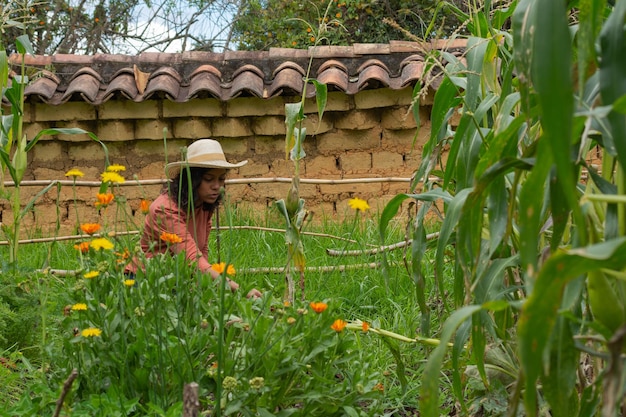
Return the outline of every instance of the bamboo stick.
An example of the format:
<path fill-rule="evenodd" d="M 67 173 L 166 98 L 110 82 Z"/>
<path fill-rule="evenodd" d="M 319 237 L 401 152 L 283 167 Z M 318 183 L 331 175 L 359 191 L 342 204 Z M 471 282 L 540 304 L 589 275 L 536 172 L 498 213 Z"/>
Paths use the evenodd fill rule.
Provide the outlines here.
<path fill-rule="evenodd" d="M 323 272 L 344 271 L 369 268 L 370 269 L 375 269 L 379 267 L 381 263 L 361 263 L 359 264 L 348 264 L 332 266 L 328 266 L 305 267 L 305 272 Z M 285 267 L 253 267 L 251 268 L 243 268 L 238 270 L 238 274 L 280 274 L 285 273 Z M 46 273 L 62 277 L 75 276 L 84 271 L 80 270 L 74 270 L 52 269 L 49 268 L 37 270 L 37 272 Z"/>
<path fill-rule="evenodd" d="M 378 178 L 360 178 L 338 179 L 307 179 L 301 178 L 300 182 L 306 184 L 342 184 L 365 183 L 394 182 L 410 182 L 412 178 L 398 177 L 380 177 Z M 58 184 L 70 186 L 101 187 L 102 181 L 66 180 L 26 180 L 21 182 L 19 186 L 47 186 L 51 184 Z M 248 178 L 226 179 L 226 184 L 242 184 L 265 183 L 291 183 L 293 178 L 285 177 L 267 177 L 265 178 Z M 166 184 L 168 180 L 164 179 L 147 179 L 145 180 L 128 180 L 123 183 L 115 184 L 121 186 L 154 185 Z M 3 186 L 10 187 L 14 187 L 15 183 L 11 181 L 5 181 Z"/>
<path fill-rule="evenodd" d="M 96 237 L 112 237 L 130 235 L 139 234 L 140 230 L 131 230 L 133 231 L 112 232 L 105 234 L 83 235 L 76 235 L 60 236 L 44 238 L 25 239 L 19 241 L 19 244 L 47 243 L 49 242 L 73 240 L 83 239 L 87 237 L 91 238 Z M 272 232 L 285 233 L 285 229 L 272 228 L 256 226 L 227 226 L 217 227 L 213 226 L 211 230 L 256 230 Z M 311 232 L 302 232 L 303 235 L 322 237 L 354 243 L 359 243 L 352 239 L 345 238 L 338 236 L 323 233 Z M 0 246 L 5 246 L 10 243 L 7 241 L 0 241 Z"/>
<path fill-rule="evenodd" d="M 377 247 L 372 249 L 362 250 L 349 250 L 341 251 L 330 249 L 325 250 L 329 256 L 349 256 L 368 255 L 372 255 L 381 252 L 389 251 L 408 246 L 411 242 L 411 240 L 406 240 L 390 245 Z M 435 232 L 427 235 L 425 240 L 430 240 L 435 239 L 439 237 L 439 232 Z"/>

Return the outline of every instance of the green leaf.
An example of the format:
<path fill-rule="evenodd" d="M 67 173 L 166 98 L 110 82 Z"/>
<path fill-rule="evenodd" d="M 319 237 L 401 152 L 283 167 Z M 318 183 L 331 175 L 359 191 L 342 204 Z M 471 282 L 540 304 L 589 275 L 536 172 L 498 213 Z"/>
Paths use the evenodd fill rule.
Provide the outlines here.
<path fill-rule="evenodd" d="M 14 183 L 16 184 L 20 183 L 17 180 L 17 174 L 15 168 L 14 168 L 9 155 L 4 149 L 5 148 L 0 148 L 0 159 L 4 168 L 8 169 L 10 175 Z"/>
<path fill-rule="evenodd" d="M 444 323 L 439 345 L 433 351 L 428 359 L 421 379 L 420 396 L 419 402 L 420 406 L 420 415 L 423 417 L 440 417 L 439 390 L 439 386 L 440 372 L 447 346 L 458 327 L 466 320 L 483 307 L 476 305 L 468 305 L 454 311 Z"/>
<path fill-rule="evenodd" d="M 321 83 L 316 80 L 309 80 L 314 84 L 316 91 L 316 100 L 319 120 L 318 127 L 321 123 L 323 115 L 327 102 L 327 91 L 328 89 L 326 84 Z"/>
<path fill-rule="evenodd" d="M 626 4 L 623 0 L 616 3 L 614 9 L 602 28 L 600 35 L 600 64 L 599 68 L 602 103 L 606 105 L 612 104 L 626 93 L 626 53 L 626 39 L 624 25 L 626 17 Z M 616 155 L 622 167 L 626 167 L 626 130 L 626 116 L 614 111 L 608 115 L 611 135 L 604 138 L 604 142 L 610 154 Z"/>
<path fill-rule="evenodd" d="M 444 220 L 442 225 L 437 243 L 437 247 L 435 263 L 435 276 L 439 279 L 443 280 L 443 270 L 445 253 L 446 247 L 449 243 L 450 238 L 456 227 L 461 216 L 461 212 L 467 198 L 471 191 L 468 187 L 467 189 L 462 190 L 449 202 Z"/>
<path fill-rule="evenodd" d="M 291 150 L 294 146 L 295 142 L 294 131 L 296 125 L 300 119 L 300 113 L 302 106 L 302 102 L 298 102 L 294 103 L 285 103 L 285 122 L 287 126 L 286 128 L 285 153 L 285 159 L 288 159 Z"/>
<path fill-rule="evenodd" d="M 88 132 L 82 129 L 78 128 L 50 128 L 48 129 L 44 129 L 39 131 L 33 139 L 29 141 L 26 147 L 26 152 L 28 152 L 39 140 L 42 136 L 47 135 L 52 135 L 65 134 L 69 135 L 82 134 L 87 134 Z"/>
<path fill-rule="evenodd" d="M 22 35 L 17 37 L 15 42 L 18 53 L 23 54 L 29 54 L 34 55 L 34 48 L 33 48 L 29 38 L 28 35 Z"/>
<path fill-rule="evenodd" d="M 571 280 L 580 275 L 602 268 L 618 270 L 626 267 L 626 238 L 621 238 L 580 248 L 556 252 L 546 260 L 538 275 L 534 289 L 524 304 L 518 324 L 518 329 L 521 365 L 526 378 L 525 403 L 528 415 L 536 415 L 537 402 L 535 384 L 542 371 L 544 354 L 556 321 L 557 312 L 561 305 L 562 295 L 565 287 Z"/>
<path fill-rule="evenodd" d="M 555 186 L 561 189 L 564 204 L 568 206 L 559 209 L 559 216 L 564 211 L 571 210 L 582 242 L 586 241 L 586 229 L 577 197 L 575 169 L 572 156 L 572 132 L 574 103 L 571 70 L 571 36 L 567 18 L 566 4 L 561 1 L 536 2 L 538 10 L 530 24 L 529 29 L 534 31 L 532 63 L 532 81 L 538 93 L 538 101 L 540 105 L 540 118 L 543 131 L 543 140 L 548 142 L 556 167 L 556 181 Z"/>
<path fill-rule="evenodd" d="M 575 389 L 577 377 L 577 372 L 579 364 L 579 355 L 574 343 L 572 332 L 569 326 L 569 322 L 564 317 L 559 317 L 552 335 L 550 343 L 549 366 L 546 373 L 542 378 L 543 382 L 543 389 L 546 398 L 551 406 L 551 415 L 555 417 L 570 417 L 577 414 L 577 399 L 578 394 Z"/>

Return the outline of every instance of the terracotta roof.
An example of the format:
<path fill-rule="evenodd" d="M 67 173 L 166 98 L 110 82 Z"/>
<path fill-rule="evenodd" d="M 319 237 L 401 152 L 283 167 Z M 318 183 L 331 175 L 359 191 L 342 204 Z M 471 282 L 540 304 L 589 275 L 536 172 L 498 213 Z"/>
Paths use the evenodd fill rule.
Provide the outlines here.
<path fill-rule="evenodd" d="M 432 44 L 398 41 L 387 44 L 357 44 L 350 46 L 325 46 L 304 50 L 276 48 L 265 51 L 230 51 L 222 53 L 201 52 L 169 53 L 145 53 L 135 56 L 98 54 L 93 56 L 66 55 L 40 56 L 26 56 L 26 65 L 35 68 L 35 73 L 25 91 L 26 100 L 58 105 L 71 101 L 82 101 L 97 105 L 110 100 L 129 100 L 137 102 L 163 98 L 177 102 L 183 102 L 200 97 L 212 97 L 225 101 L 242 96 L 252 96 L 266 99 L 278 96 L 301 96 L 304 85 L 303 79 L 311 57 L 311 77 L 328 86 L 329 91 L 341 91 L 351 96 L 363 90 L 379 88 L 401 89 L 421 81 L 424 74 L 424 54 L 431 49 L 445 49 L 459 55 L 465 44 L 462 40 Z M 307 96 L 312 97 L 315 92 L 310 83 L 307 87 Z M 19 57 L 13 55 L 12 63 L 19 64 Z"/>

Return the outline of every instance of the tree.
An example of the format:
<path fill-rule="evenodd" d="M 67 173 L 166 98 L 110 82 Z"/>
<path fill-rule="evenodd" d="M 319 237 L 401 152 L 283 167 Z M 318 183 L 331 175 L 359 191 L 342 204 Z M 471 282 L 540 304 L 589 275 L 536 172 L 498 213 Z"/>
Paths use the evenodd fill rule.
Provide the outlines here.
<path fill-rule="evenodd" d="M 28 35 L 37 54 L 71 53 L 77 54 L 114 53 L 134 54 L 149 50 L 180 52 L 188 50 L 211 50 L 217 46 L 228 47 L 230 22 L 238 7 L 238 0 L 193 0 L 181 1 L 157 0 L 153 2 L 149 0 L 51 0 L 47 1 L 9 0 L 8 4 L 0 7 L 0 15 L 3 31 L 0 35 L 0 44 L 11 45 L 20 34 Z"/>
<path fill-rule="evenodd" d="M 238 49 L 253 50 L 264 50 L 270 47 L 282 47 L 305 48 L 314 44 L 318 26 L 325 22 L 323 35 L 326 39 L 323 43 L 337 45 L 348 45 L 356 43 L 386 43 L 390 40 L 413 39 L 428 39 L 448 36 L 458 30 L 463 30 L 457 15 L 467 12 L 467 0 L 438 1 L 434 0 L 388 0 L 384 1 L 366 0 L 331 0 L 294 2 L 289 0 L 247 0 L 234 23 L 234 35 Z"/>

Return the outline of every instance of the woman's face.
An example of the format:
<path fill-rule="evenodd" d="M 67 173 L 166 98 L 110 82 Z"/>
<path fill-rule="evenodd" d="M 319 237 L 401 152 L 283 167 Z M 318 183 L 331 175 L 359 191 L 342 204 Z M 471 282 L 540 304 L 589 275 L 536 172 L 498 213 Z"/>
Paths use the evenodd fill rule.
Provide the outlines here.
<path fill-rule="evenodd" d="M 220 196 L 220 190 L 225 184 L 227 169 L 219 169 L 209 169 L 204 172 L 202 179 L 195 191 L 195 206 L 198 207 L 203 203 L 212 204 L 216 202 Z"/>

